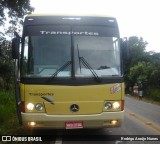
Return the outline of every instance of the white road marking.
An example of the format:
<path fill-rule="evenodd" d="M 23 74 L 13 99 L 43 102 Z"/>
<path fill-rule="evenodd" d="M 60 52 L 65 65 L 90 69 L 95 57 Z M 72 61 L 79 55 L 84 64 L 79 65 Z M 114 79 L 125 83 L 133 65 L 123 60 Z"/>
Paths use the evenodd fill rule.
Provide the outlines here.
<path fill-rule="evenodd" d="M 62 144 L 62 137 L 58 136 L 57 137 L 55 143 L 56 144 Z"/>
<path fill-rule="evenodd" d="M 124 141 L 115 141 L 115 144 L 120 144 Z"/>

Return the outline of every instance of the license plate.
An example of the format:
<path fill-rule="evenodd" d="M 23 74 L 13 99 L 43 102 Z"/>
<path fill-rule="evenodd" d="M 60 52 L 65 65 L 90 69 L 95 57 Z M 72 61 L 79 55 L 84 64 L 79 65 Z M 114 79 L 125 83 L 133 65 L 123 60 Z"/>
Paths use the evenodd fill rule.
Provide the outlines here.
<path fill-rule="evenodd" d="M 66 122 L 65 125 L 66 129 L 70 129 L 83 128 L 83 122 Z"/>

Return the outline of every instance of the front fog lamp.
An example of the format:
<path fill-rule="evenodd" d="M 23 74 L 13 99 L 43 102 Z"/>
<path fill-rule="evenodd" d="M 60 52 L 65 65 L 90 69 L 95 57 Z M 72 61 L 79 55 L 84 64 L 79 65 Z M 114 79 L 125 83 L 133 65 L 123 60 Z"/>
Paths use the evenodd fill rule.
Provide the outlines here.
<path fill-rule="evenodd" d="M 36 122 L 28 122 L 28 125 L 31 126 L 35 126 L 36 124 Z"/>
<path fill-rule="evenodd" d="M 110 102 L 106 102 L 105 105 L 105 109 L 108 110 L 112 108 L 112 104 Z"/>
<path fill-rule="evenodd" d="M 28 109 L 26 110 L 32 111 L 34 108 L 34 104 L 30 103 L 28 103 L 26 107 Z"/>
<path fill-rule="evenodd" d="M 36 103 L 35 109 L 38 111 L 42 111 L 43 109 L 43 105 L 39 103 L 37 105 Z"/>
<path fill-rule="evenodd" d="M 115 125 L 119 122 L 116 120 L 112 120 L 111 123 L 113 125 Z"/>
<path fill-rule="evenodd" d="M 119 109 L 120 108 L 120 104 L 118 102 L 114 102 L 113 105 L 114 110 L 115 109 Z"/>

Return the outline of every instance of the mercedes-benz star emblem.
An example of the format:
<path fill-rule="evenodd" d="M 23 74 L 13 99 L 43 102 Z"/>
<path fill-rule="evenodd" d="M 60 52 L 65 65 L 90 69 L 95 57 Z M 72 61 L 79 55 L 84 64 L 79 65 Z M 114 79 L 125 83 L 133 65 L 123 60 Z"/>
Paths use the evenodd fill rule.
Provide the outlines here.
<path fill-rule="evenodd" d="M 70 106 L 70 110 L 73 112 L 77 112 L 79 110 L 79 106 L 77 104 L 73 104 Z"/>

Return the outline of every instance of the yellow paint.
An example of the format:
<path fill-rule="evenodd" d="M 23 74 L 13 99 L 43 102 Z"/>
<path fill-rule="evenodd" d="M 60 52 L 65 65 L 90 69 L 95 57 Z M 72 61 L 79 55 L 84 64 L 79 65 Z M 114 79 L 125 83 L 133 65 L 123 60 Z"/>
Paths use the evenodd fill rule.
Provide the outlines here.
<path fill-rule="evenodd" d="M 25 92 L 24 87 L 25 85 L 24 84 L 20 84 L 20 95 L 21 101 L 25 101 Z"/>
<path fill-rule="evenodd" d="M 21 97 L 24 101 L 25 99 L 25 104 L 32 102 L 34 104 L 38 103 L 42 103 L 45 107 L 45 111 L 41 111 L 44 113 L 45 112 L 50 115 L 69 115 L 80 114 L 78 115 L 85 114 L 97 114 L 101 113 L 106 110 L 104 109 L 104 105 L 106 101 L 108 101 L 112 103 L 115 101 L 117 101 L 121 102 L 121 99 L 124 99 L 124 92 L 123 87 L 124 89 L 124 84 L 119 84 L 121 85 L 121 89 L 115 93 L 111 93 L 110 89 L 117 84 L 111 84 L 97 85 L 77 86 L 68 86 L 48 85 L 26 85 L 20 84 Z M 79 105 L 79 111 L 75 113 L 70 110 L 70 105 L 75 104 Z M 49 102 L 43 99 L 42 97 L 48 97 L 54 100 L 54 105 Z M 36 110 L 30 111 L 29 111 L 26 108 L 26 112 L 38 112 Z M 112 109 L 108 111 L 115 111 L 115 110 Z M 119 110 L 121 109 L 117 110 L 116 111 L 121 111 Z"/>
<path fill-rule="evenodd" d="M 124 83 L 121 84 L 122 88 L 121 90 L 122 100 L 124 100 L 125 92 L 125 87 Z"/>
<path fill-rule="evenodd" d="M 62 114 L 66 115 L 70 114 L 68 115 L 73 115 L 77 114 L 75 115 L 84 114 L 97 114 L 102 112 L 103 108 L 103 102 L 101 101 L 97 101 L 93 102 L 92 100 L 92 102 L 88 101 L 83 102 L 81 101 L 77 101 L 75 102 L 65 102 L 59 103 L 59 102 L 54 104 L 46 103 L 45 102 L 45 107 L 47 110 L 47 114 L 48 114 L 52 115 L 50 114 L 62 115 Z M 74 103 L 78 105 L 79 105 L 79 111 L 77 112 L 73 112 L 70 110 L 70 106 Z"/>

